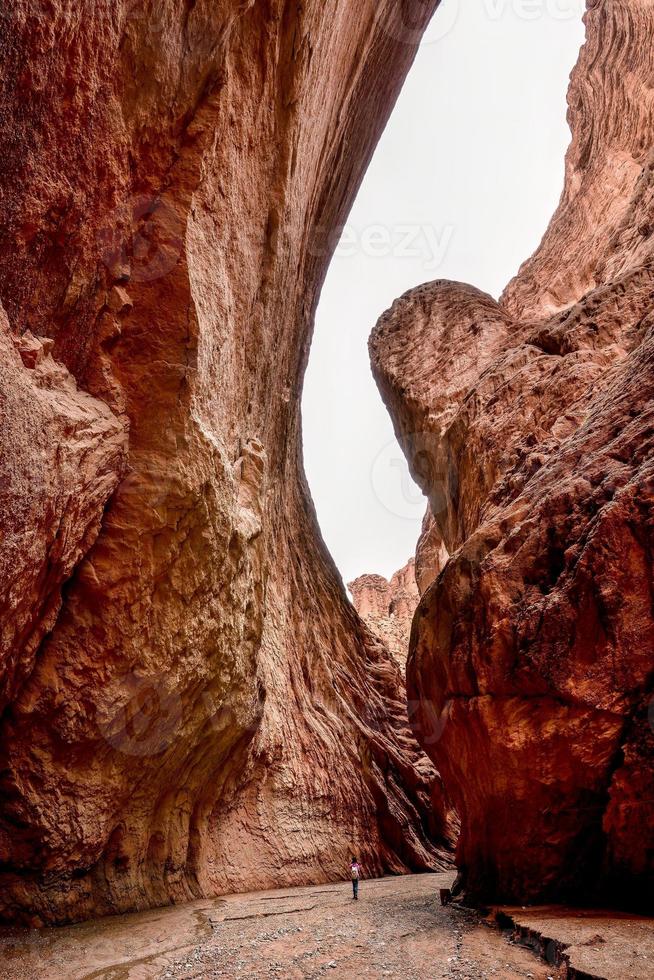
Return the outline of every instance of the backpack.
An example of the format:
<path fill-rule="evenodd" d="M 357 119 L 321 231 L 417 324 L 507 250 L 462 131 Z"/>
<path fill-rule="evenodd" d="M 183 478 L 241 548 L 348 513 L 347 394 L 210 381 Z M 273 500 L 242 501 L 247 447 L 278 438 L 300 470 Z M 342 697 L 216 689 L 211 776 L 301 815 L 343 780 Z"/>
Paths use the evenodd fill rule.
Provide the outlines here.
<path fill-rule="evenodd" d="M 352 880 L 357 880 L 359 877 L 359 867 L 357 864 L 353 864 L 352 866 L 351 864 L 351 876 Z"/>

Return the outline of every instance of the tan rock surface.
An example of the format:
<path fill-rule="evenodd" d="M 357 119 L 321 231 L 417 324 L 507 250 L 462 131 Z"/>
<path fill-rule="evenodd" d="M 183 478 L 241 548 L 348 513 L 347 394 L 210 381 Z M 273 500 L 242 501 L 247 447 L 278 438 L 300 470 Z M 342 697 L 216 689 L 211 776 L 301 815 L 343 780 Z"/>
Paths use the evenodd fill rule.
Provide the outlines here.
<path fill-rule="evenodd" d="M 378 637 L 384 642 L 404 673 L 408 651 L 409 639 L 412 621 L 419 599 L 419 594 L 415 576 L 415 563 L 412 558 L 403 568 L 394 573 L 390 580 L 375 574 L 367 574 L 360 576 L 348 585 L 357 613 Z"/>
<path fill-rule="evenodd" d="M 429 807 L 435 772 L 409 734 L 402 681 L 396 664 L 355 615 L 319 534 L 302 469 L 299 404 L 315 305 L 336 236 L 435 2 L 324 0 L 298 4 L 196 0 L 18 0 L 2 8 L 0 293 L 12 336 L 49 338 L 41 356 L 27 337 L 23 364 L 6 344 L 1 515 L 11 530 L 2 540 L 3 688 L 11 699 L 2 717 L 0 739 L 0 916 L 52 922 L 188 899 L 219 891 L 326 880 L 340 875 L 352 847 L 371 873 L 442 867 L 442 818 Z M 24 499 L 30 470 L 42 483 L 33 501 Z"/>
<path fill-rule="evenodd" d="M 32 669 L 40 641 L 53 626 L 60 609 L 60 588 L 97 537 L 103 510 L 124 469 L 127 432 L 104 403 L 79 390 L 69 372 L 51 358 L 52 341 L 28 333 L 12 337 L 5 312 L 0 305 L 0 455 L 3 479 L 0 483 L 0 665 L 0 712 L 9 704 Z"/>
<path fill-rule="evenodd" d="M 521 901 L 567 896 L 648 906 L 654 863 L 654 625 L 652 591 L 654 472 L 653 170 L 654 102 L 644 79 L 654 77 L 652 6 L 636 1 L 605 0 L 588 8 L 587 40 L 572 78 L 568 101 L 572 134 L 562 202 L 537 252 L 510 285 L 499 303 L 467 284 L 429 283 L 402 297 L 380 321 L 371 339 L 372 364 L 413 472 L 426 494 L 449 560 L 421 601 L 414 624 L 408 671 L 409 698 L 420 706 L 414 729 L 436 763 L 463 821 L 457 859 L 469 896 Z"/>

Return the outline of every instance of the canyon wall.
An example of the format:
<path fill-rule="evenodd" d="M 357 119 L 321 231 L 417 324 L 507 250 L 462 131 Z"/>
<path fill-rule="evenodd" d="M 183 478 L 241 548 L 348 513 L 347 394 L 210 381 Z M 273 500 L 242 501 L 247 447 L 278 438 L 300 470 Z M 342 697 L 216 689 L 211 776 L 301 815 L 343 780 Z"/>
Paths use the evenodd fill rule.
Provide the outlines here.
<path fill-rule="evenodd" d="M 415 576 L 415 563 L 412 558 L 404 567 L 393 574 L 389 580 L 380 575 L 372 574 L 364 574 L 348 584 L 356 611 L 366 624 L 385 644 L 395 659 L 404 675 L 406 664 L 412 620 L 419 600 L 419 594 Z"/>
<path fill-rule="evenodd" d="M 0 917 L 36 923 L 57 922 L 234 890 L 328 880 L 344 875 L 353 849 L 369 874 L 445 867 L 446 816 L 435 771 L 409 733 L 402 677 L 386 648 L 356 616 L 321 538 L 302 469 L 299 400 L 317 297 L 341 225 L 436 1 L 400 0 L 264 0 L 16 0 L 1 10 L 0 339 L 3 348 L 0 507 L 1 698 L 0 741 Z"/>
<path fill-rule="evenodd" d="M 414 620 L 408 668 L 409 701 L 418 705 L 414 730 L 438 767 L 463 823 L 457 854 L 461 885 L 472 899 L 526 902 L 567 898 L 651 907 L 654 858 L 654 169 L 653 8 L 642 0 L 599 0 L 588 5 L 585 43 L 572 76 L 568 100 L 572 136 L 561 203 L 538 250 L 509 285 L 499 302 L 469 285 L 442 281 L 426 284 L 401 297 L 377 324 L 370 343 L 372 366 L 415 477 L 429 499 L 435 553 L 443 545 L 445 563 L 423 597 Z"/>

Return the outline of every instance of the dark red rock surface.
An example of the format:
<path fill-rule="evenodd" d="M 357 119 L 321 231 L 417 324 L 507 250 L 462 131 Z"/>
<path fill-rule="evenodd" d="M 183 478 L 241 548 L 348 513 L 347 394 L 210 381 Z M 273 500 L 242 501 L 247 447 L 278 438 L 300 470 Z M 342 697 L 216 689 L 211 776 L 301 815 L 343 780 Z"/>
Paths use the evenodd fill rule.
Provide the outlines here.
<path fill-rule="evenodd" d="M 433 282 L 404 295 L 381 319 L 371 339 L 372 365 L 414 474 L 428 497 L 438 536 L 451 556 L 423 597 L 414 621 L 408 671 L 409 700 L 419 705 L 414 730 L 436 764 L 463 822 L 456 860 L 469 897 L 524 902 L 567 897 L 651 906 L 654 869 L 654 274 L 654 115 L 649 79 L 654 78 L 653 8 L 638 1 L 603 0 L 588 9 L 586 42 L 572 78 L 568 101 L 572 136 L 561 203 L 538 251 L 510 284 L 499 303 L 469 285 Z"/>

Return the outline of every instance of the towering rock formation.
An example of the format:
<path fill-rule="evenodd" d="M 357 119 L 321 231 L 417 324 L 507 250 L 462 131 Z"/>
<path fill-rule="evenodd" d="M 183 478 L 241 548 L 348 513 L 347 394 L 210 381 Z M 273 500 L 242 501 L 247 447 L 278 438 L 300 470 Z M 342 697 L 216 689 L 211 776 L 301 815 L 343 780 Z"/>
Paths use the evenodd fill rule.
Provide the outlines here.
<path fill-rule="evenodd" d="M 442 817 L 429 804 L 436 774 L 409 734 L 402 680 L 387 652 L 355 615 L 319 534 L 301 466 L 299 400 L 316 301 L 335 239 L 436 0 L 268 0 L 16 0 L 2 6 L 0 294 L 3 355 L 0 584 L 2 619 L 0 758 L 0 916 L 54 922 L 235 889 L 333 879 L 354 847 L 371 873 L 441 867 Z"/>
<path fill-rule="evenodd" d="M 370 341 L 373 367 L 415 476 L 427 494 L 440 538 L 451 557 L 421 601 L 414 623 L 408 673 L 409 696 L 421 704 L 414 730 L 440 769 L 463 821 L 457 861 L 470 896 L 524 901 L 568 896 L 597 899 L 605 888 L 611 901 L 650 904 L 654 859 L 654 647 L 653 585 L 654 517 L 654 191 L 653 7 L 641 0 L 601 0 L 588 6 L 587 39 L 571 81 L 568 110 L 572 133 L 562 200 L 542 243 L 498 302 L 468 285 L 444 282 L 427 284 L 403 296 L 380 321 Z"/>
<path fill-rule="evenodd" d="M 367 574 L 360 576 L 348 585 L 358 614 L 370 628 L 385 644 L 397 662 L 403 674 L 406 664 L 412 620 L 419 600 L 419 594 L 415 576 L 415 563 L 412 558 L 404 567 L 393 574 L 390 581 L 379 575 Z"/>

